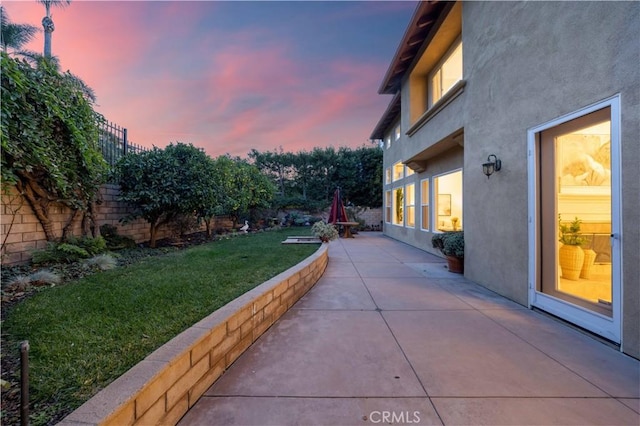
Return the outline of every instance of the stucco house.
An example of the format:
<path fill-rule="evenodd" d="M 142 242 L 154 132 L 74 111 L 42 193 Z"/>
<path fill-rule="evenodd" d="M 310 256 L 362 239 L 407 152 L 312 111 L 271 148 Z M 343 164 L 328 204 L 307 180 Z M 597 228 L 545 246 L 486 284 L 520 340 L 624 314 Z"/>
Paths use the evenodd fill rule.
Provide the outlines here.
<path fill-rule="evenodd" d="M 454 2 L 429 1 L 419 3 L 381 83 L 379 93 L 393 97 L 370 137 L 380 142 L 384 151 L 384 234 L 436 254 L 430 242 L 434 233 L 463 229 L 465 237 L 464 276 L 524 306 L 544 311 L 618 345 L 621 351 L 640 359 L 640 2 Z M 570 236 L 571 222 L 580 232 Z"/>

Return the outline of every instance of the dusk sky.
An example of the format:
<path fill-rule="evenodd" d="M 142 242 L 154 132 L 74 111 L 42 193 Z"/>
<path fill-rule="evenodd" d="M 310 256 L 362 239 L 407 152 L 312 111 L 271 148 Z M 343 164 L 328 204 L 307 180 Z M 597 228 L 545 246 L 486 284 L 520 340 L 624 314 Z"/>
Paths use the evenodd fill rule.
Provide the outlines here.
<path fill-rule="evenodd" d="M 60 59 L 62 71 L 69 70 L 87 83 L 98 95 L 95 109 L 111 121 L 128 129 L 129 140 L 140 145 L 164 147 L 172 142 L 193 143 L 214 157 L 226 153 L 245 157 L 250 150 L 270 151 L 282 146 L 285 151 L 310 150 L 314 147 L 369 146 L 368 138 L 391 98 L 386 95 L 378 95 L 377 90 L 416 6 L 416 1 L 251 2 L 246 1 L 75 1 L 64 8 L 53 8 L 54 29 L 51 52 Z M 2 0 L 12 23 L 27 23 L 41 27 L 45 7 L 35 1 Z M 41 31 L 27 49 L 43 52 L 43 35 Z"/>

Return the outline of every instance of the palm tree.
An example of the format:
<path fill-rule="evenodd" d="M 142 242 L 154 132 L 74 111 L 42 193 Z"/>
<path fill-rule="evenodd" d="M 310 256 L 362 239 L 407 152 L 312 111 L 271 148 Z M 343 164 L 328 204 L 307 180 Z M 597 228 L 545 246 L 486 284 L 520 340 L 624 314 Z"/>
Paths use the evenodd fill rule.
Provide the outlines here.
<path fill-rule="evenodd" d="M 51 6 L 58 6 L 63 7 L 71 3 L 71 0 L 37 0 L 37 2 L 45 5 L 46 15 L 42 20 L 42 24 L 44 29 L 45 34 L 44 49 L 44 56 L 48 58 L 51 57 L 51 43 L 52 33 L 55 29 L 51 14 Z"/>
<path fill-rule="evenodd" d="M 15 53 L 21 53 L 23 46 L 32 40 L 35 35 L 39 30 L 39 28 L 35 26 L 27 24 L 16 24 L 11 22 L 7 13 L 3 6 L 0 6 L 0 40 L 3 52 L 7 53 L 8 48 L 12 48 Z"/>

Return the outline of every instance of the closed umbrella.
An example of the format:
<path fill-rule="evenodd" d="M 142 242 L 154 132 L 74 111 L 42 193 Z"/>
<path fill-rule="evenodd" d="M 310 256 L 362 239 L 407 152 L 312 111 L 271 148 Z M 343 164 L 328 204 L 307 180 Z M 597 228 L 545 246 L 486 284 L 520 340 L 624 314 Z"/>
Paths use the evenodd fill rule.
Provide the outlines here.
<path fill-rule="evenodd" d="M 346 211 L 344 205 L 342 201 L 339 186 L 334 193 L 334 195 L 329 215 L 328 222 L 334 224 L 337 222 L 344 222 L 348 221 Z"/>

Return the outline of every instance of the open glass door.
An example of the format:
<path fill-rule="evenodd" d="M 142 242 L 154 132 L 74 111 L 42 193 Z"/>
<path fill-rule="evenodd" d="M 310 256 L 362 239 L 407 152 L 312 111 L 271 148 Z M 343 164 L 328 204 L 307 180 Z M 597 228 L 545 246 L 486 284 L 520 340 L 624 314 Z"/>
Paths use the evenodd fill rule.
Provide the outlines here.
<path fill-rule="evenodd" d="M 617 217 L 619 199 L 615 196 L 617 179 L 612 179 L 612 171 L 617 169 L 612 151 L 612 143 L 618 143 L 617 138 L 612 138 L 612 107 L 607 106 L 579 116 L 547 127 L 535 133 L 536 151 L 538 155 L 537 165 L 535 238 L 536 244 L 536 286 L 532 304 L 614 341 L 619 342 L 620 275 L 616 268 L 619 263 L 619 248 L 614 239 L 619 228 Z"/>

